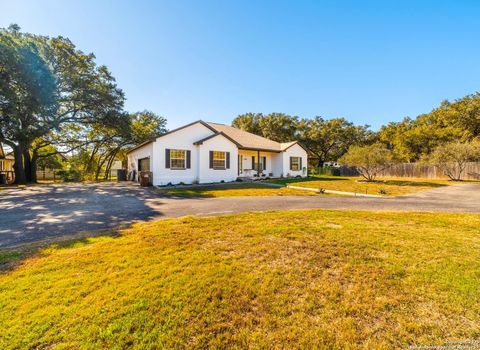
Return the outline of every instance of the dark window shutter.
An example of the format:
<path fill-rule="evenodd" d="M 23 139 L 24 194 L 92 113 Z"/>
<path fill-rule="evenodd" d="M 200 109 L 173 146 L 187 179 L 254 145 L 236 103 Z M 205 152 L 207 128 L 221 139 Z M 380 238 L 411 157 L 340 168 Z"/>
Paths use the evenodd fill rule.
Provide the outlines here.
<path fill-rule="evenodd" d="M 226 152 L 226 169 L 230 169 L 230 152 Z"/>
<path fill-rule="evenodd" d="M 263 170 L 266 170 L 266 157 L 263 157 Z"/>
<path fill-rule="evenodd" d="M 252 169 L 255 169 L 255 156 L 252 156 Z"/>
<path fill-rule="evenodd" d="M 191 168 L 191 152 L 192 151 L 188 150 L 186 152 L 186 168 L 189 169 Z"/>
<path fill-rule="evenodd" d="M 304 169 L 302 167 L 302 159 L 300 156 L 299 161 L 299 170 L 300 170 Z"/>
<path fill-rule="evenodd" d="M 209 154 L 209 168 L 212 169 L 213 167 L 213 151 L 210 151 Z"/>
<path fill-rule="evenodd" d="M 165 168 L 170 168 L 170 149 L 166 149 L 165 156 Z"/>
<path fill-rule="evenodd" d="M 293 157 L 290 157 L 290 169 L 292 172 L 292 167 Z"/>

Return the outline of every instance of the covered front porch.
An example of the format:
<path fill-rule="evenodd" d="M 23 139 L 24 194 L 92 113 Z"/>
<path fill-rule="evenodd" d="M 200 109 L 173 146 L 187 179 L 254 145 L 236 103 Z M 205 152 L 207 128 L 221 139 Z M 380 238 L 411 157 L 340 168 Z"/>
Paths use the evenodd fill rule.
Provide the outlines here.
<path fill-rule="evenodd" d="M 238 177 L 246 179 L 258 179 L 270 177 L 281 177 L 281 162 L 282 160 L 280 152 L 275 152 L 260 150 L 246 150 L 240 149 L 238 152 Z"/>

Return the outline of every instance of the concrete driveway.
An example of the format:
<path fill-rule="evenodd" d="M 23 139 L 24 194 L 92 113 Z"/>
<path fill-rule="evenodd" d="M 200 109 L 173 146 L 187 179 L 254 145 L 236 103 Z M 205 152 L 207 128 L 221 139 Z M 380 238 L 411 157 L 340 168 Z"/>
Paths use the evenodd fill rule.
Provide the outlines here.
<path fill-rule="evenodd" d="M 315 208 L 336 209 L 371 210 L 465 212 L 480 213 L 480 184 L 464 184 L 438 188 L 430 191 L 393 198 L 365 198 L 324 196 L 246 197 L 206 198 L 173 198 L 160 196 L 151 189 L 142 188 L 130 183 L 101 183 L 99 184 L 68 184 L 30 187 L 23 189 L 5 189 L 0 192 L 0 247 L 10 247 L 22 244 L 71 236 L 78 233 L 110 228 L 129 224 L 133 222 L 165 217 L 178 217 L 188 215 L 196 215 L 207 216 L 249 211 Z"/>

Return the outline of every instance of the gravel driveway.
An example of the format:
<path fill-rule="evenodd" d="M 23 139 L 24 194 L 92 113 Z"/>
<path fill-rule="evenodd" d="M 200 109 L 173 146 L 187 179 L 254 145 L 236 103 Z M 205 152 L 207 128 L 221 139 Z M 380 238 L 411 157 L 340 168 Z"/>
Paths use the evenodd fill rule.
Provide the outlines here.
<path fill-rule="evenodd" d="M 433 190 L 394 198 L 364 198 L 327 196 L 283 197 L 237 197 L 215 198 L 173 198 L 160 196 L 151 189 L 141 188 L 131 183 L 101 183 L 99 184 L 67 184 L 29 187 L 24 189 L 5 189 L 0 191 L 0 248 L 16 246 L 21 244 L 58 238 L 84 232 L 110 228 L 155 218 L 195 215 L 207 216 L 249 211 L 313 208 L 368 210 L 436 211 L 449 212 L 473 212 L 480 213 L 480 184 L 464 184 L 438 188 Z"/>

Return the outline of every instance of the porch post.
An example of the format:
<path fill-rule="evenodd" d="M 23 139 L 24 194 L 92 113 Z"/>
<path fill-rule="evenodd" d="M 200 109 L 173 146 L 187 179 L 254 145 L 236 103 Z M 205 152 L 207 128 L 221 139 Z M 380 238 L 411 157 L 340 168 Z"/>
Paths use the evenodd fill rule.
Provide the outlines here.
<path fill-rule="evenodd" d="M 259 179 L 260 177 L 260 152 L 258 149 L 257 154 L 257 175 Z"/>

